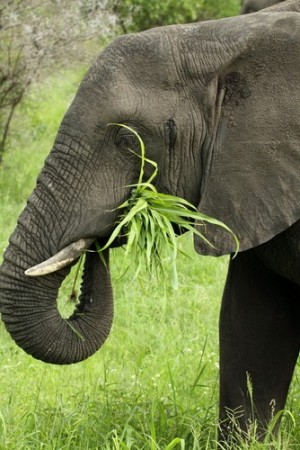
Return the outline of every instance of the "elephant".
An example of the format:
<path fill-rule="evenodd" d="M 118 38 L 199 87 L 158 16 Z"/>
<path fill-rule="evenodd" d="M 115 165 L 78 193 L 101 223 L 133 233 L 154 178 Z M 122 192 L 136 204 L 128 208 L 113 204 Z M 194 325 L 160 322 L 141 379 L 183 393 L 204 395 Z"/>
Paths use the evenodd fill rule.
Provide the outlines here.
<path fill-rule="evenodd" d="M 262 9 L 264 9 L 276 4 L 286 0 L 245 0 L 242 6 L 241 10 L 241 14 L 244 14 L 256 12 Z"/>
<path fill-rule="evenodd" d="M 288 0 L 263 12 L 191 24 L 165 26 L 118 37 L 105 48 L 87 73 L 61 123 L 55 141 L 26 205 L 9 240 L 0 271 L 0 309 L 5 326 L 17 344 L 32 356 L 48 363 L 69 364 L 81 361 L 98 351 L 109 334 L 113 318 L 113 297 L 109 271 L 109 249 L 104 263 L 93 250 L 86 253 L 79 304 L 71 317 L 63 319 L 57 311 L 56 300 L 60 285 L 82 252 L 95 249 L 95 240 L 102 246 L 112 233 L 121 213 L 118 208 L 128 197 L 140 171 L 139 147 L 136 137 L 123 124 L 135 130 L 145 142 L 147 157 L 156 163 L 159 170 L 154 182 L 158 191 L 181 197 L 190 202 L 200 211 L 225 223 L 239 238 L 239 252 L 230 262 L 220 312 L 220 441 L 230 439 L 230 414 L 239 409 L 239 427 L 246 432 L 250 421 L 257 420 L 260 439 L 272 417 L 284 407 L 299 351 L 300 337 L 300 179 L 299 175 L 300 153 L 299 119 L 300 115 L 300 0 Z M 223 228 L 207 223 L 204 233 L 211 245 L 195 236 L 195 250 L 203 255 L 233 255 L 236 248 L 232 238 Z M 152 170 L 145 164 L 145 180 Z M 249 397 L 249 379 L 254 393 Z M 122 238 L 116 245 L 124 245 Z"/>

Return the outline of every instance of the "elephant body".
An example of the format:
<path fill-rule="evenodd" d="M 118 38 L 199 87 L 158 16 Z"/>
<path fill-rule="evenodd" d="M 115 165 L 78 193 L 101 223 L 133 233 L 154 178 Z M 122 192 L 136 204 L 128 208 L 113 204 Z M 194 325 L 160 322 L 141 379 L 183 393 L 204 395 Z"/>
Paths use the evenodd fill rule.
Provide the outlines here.
<path fill-rule="evenodd" d="M 0 271 L 0 307 L 4 323 L 14 339 L 22 348 L 35 357 L 51 363 L 68 364 L 87 358 L 102 345 L 109 333 L 113 314 L 113 303 L 108 261 L 104 264 L 95 252 L 87 253 L 78 308 L 69 319 L 61 319 L 56 307 L 56 299 L 61 283 L 83 250 L 95 250 L 94 242 L 105 243 L 118 219 L 118 207 L 130 196 L 130 187 L 138 180 L 140 164 L 137 138 L 120 124 L 125 124 L 139 133 L 146 145 L 148 157 L 156 162 L 159 170 L 155 183 L 159 191 L 182 197 L 192 203 L 202 212 L 221 220 L 233 230 L 240 242 L 240 252 L 230 262 L 220 315 L 220 439 L 227 441 L 231 414 L 239 410 L 239 428 L 246 430 L 251 421 L 258 420 L 261 438 L 269 421 L 284 405 L 299 351 L 300 335 L 299 271 L 300 257 L 300 137 L 299 133 L 300 95 L 298 76 L 300 69 L 300 0 L 288 0 L 256 14 L 194 24 L 162 27 L 118 38 L 105 49 L 88 72 L 62 122 L 53 147 L 9 242 Z M 195 237 L 195 248 L 199 253 L 217 256 L 235 252 L 235 243 L 224 230 L 208 224 L 204 232 L 213 247 Z M 254 408 L 248 393 L 249 379 L 253 385 Z M 151 166 L 145 165 L 145 180 L 151 172 Z"/>

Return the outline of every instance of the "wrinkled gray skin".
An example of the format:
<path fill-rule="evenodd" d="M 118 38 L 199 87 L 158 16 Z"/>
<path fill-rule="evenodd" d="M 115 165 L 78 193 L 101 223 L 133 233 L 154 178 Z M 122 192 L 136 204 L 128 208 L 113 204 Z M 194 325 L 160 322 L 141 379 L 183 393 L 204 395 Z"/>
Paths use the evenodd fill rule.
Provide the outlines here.
<path fill-rule="evenodd" d="M 56 307 L 57 292 L 70 267 L 36 278 L 25 275 L 24 271 L 56 254 L 70 244 L 84 238 L 105 242 L 117 219 L 116 207 L 128 197 L 131 185 L 138 180 L 140 161 L 127 147 L 139 151 L 136 139 L 126 130 L 110 123 L 124 123 L 138 131 L 146 143 L 148 157 L 156 161 L 160 171 L 155 183 L 160 191 L 183 197 L 197 206 L 199 210 L 224 221 L 240 238 L 240 253 L 231 261 L 222 304 L 220 322 L 220 405 L 221 439 L 226 439 L 230 426 L 226 423 L 227 411 L 242 410 L 239 421 L 242 430 L 256 417 L 262 430 L 274 413 L 283 408 L 299 350 L 300 336 L 300 179 L 299 175 L 300 151 L 299 121 L 300 113 L 300 0 L 288 0 L 267 11 L 233 18 L 190 25 L 163 27 L 119 38 L 107 47 L 85 77 L 61 125 L 53 147 L 37 180 L 37 185 L 20 217 L 5 254 L 0 273 L 0 306 L 5 325 L 17 343 L 35 357 L 51 363 L 66 364 L 86 359 L 101 346 L 109 333 L 113 312 L 112 296 L 108 265 L 104 266 L 95 253 L 88 253 L 78 311 L 68 320 L 61 319 Z M 203 231 L 215 246 L 211 247 L 196 239 L 195 248 L 202 254 L 220 255 L 235 252 L 235 246 L 231 237 L 220 229 L 208 225 Z M 252 379 L 255 408 L 253 412 L 247 392 L 247 375 Z"/>
<path fill-rule="evenodd" d="M 244 14 L 253 13 L 284 1 L 285 0 L 245 0 L 241 9 L 241 14 Z"/>

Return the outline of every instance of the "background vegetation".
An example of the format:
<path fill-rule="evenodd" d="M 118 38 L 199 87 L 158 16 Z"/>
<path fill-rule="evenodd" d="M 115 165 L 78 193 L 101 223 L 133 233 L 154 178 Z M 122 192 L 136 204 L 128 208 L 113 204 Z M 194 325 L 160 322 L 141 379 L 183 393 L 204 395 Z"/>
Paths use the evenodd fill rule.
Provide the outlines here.
<path fill-rule="evenodd" d="M 113 10 L 116 15 L 121 26 L 124 32 L 141 31 L 156 26 L 167 25 L 176 23 L 193 22 L 203 20 L 232 16 L 238 14 L 240 9 L 241 0 L 166 0 L 162 2 L 158 0 L 149 1 L 145 0 L 121 0 L 115 2 Z"/>
<path fill-rule="evenodd" d="M 95 54 L 96 44 L 115 33 L 114 27 L 116 20 L 109 7 L 102 1 L 78 0 L 27 0 L 4 0 L 0 5 L 0 165 L 2 160 L 11 123 L 15 112 L 32 84 L 37 82 L 63 66 L 68 67 L 81 61 L 89 63 Z"/>
<path fill-rule="evenodd" d="M 218 386 L 218 314 L 221 295 L 229 258 L 217 259 L 195 255 L 188 237 L 184 237 L 181 245 L 190 258 L 178 255 L 179 289 L 175 291 L 159 286 L 148 286 L 146 282 L 132 284 L 130 271 L 120 279 L 120 262 L 122 249 L 115 250 L 112 259 L 112 273 L 116 303 L 115 319 L 112 333 L 101 351 L 82 363 L 66 367 L 47 365 L 30 357 L 17 347 L 1 324 L 0 329 L 0 450 L 161 450 L 182 449 L 189 450 L 216 449 Z M 15 113 L 6 144 L 6 151 L 0 171 L 0 256 L 7 243 L 8 237 L 13 230 L 18 216 L 34 186 L 36 177 L 51 146 L 61 119 L 87 67 L 86 63 L 79 65 L 75 54 L 63 65 L 58 55 L 42 62 L 40 74 L 32 80 L 30 90 L 28 85 Z M 297 370 L 286 409 L 292 412 L 285 415 L 282 431 L 274 443 L 274 449 L 283 450 L 298 449 L 300 440 L 299 421 L 300 402 L 299 375 Z M 94 57 L 99 50 L 92 40 L 86 41 L 78 55 L 85 55 L 90 48 L 90 57 Z M 248 444 L 239 448 L 266 449 L 271 446 L 255 443 L 249 435 Z M 61 294 L 62 300 L 69 296 L 72 279 L 68 279 Z M 0 63 L 4 64 L 6 54 L 1 47 Z M 7 1 L 8 6 L 31 2 Z M 85 2 L 95 6 L 98 2 Z M 62 2 L 48 1 L 54 5 Z M 222 5 L 221 0 L 215 4 Z"/>

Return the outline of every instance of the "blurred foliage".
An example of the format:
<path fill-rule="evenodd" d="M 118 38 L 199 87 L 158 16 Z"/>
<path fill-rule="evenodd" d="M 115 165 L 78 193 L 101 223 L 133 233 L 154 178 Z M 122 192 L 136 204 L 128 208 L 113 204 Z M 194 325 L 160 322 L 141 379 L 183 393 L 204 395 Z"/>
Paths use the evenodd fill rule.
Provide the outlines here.
<path fill-rule="evenodd" d="M 242 0 L 204 0 L 203 15 L 199 15 L 199 19 L 215 19 L 237 15 L 239 14 L 241 7 Z"/>
<path fill-rule="evenodd" d="M 241 0 L 166 0 L 162 2 L 159 0 L 152 0 L 151 2 L 147 0 L 118 0 L 114 2 L 113 10 L 117 17 L 122 28 L 123 32 L 132 32 L 144 30 L 156 26 L 167 25 L 177 23 L 185 23 L 231 16 L 239 14 L 241 4 Z"/>
<path fill-rule="evenodd" d="M 69 65 L 76 61 L 90 61 L 91 57 L 86 58 L 88 45 L 93 39 L 100 39 L 109 35 L 114 32 L 115 21 L 105 1 L 79 0 L 74 1 L 70 0 L 5 0 L 0 2 L 0 165 L 2 160 L 11 123 L 17 107 L 21 102 L 29 87 L 32 83 L 46 76 L 63 65 Z"/>

